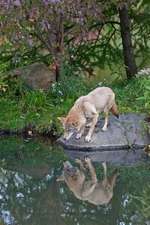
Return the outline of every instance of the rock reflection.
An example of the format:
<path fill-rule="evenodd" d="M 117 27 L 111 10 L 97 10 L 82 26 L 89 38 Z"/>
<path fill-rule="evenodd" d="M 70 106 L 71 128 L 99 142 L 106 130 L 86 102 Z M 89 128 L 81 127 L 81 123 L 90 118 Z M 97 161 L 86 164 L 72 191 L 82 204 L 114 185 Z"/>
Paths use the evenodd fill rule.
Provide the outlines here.
<path fill-rule="evenodd" d="M 104 171 L 104 177 L 102 181 L 99 181 L 96 174 L 95 169 L 91 162 L 90 158 L 86 158 L 85 157 L 84 162 L 78 159 L 75 162 L 79 164 L 79 168 L 72 166 L 72 164 L 68 161 L 64 162 L 64 166 L 62 175 L 56 179 L 58 180 L 56 181 L 64 181 L 77 198 L 84 201 L 87 201 L 95 205 L 99 205 L 108 204 L 112 198 L 113 196 L 113 191 L 116 181 L 117 175 L 118 177 L 118 172 L 114 171 L 112 175 L 108 177 L 107 174 L 107 167 L 106 163 L 102 163 L 102 164 Z M 87 178 L 86 170 L 88 170 L 90 174 L 90 178 Z"/>

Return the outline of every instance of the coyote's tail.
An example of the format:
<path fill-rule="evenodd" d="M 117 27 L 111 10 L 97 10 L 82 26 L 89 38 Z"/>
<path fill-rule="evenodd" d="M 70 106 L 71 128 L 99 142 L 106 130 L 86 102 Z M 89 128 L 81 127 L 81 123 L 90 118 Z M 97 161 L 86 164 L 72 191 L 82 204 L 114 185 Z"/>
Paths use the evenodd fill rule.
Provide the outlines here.
<path fill-rule="evenodd" d="M 114 102 L 111 109 L 110 110 L 114 116 L 115 115 L 118 119 L 119 117 L 119 113 L 118 108 L 115 102 Z"/>

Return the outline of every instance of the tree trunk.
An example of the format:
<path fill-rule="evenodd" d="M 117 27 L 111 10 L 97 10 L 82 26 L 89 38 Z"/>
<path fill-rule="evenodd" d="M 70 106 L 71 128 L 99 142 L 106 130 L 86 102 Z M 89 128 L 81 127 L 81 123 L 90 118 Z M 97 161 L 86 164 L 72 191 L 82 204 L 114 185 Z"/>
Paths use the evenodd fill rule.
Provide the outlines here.
<path fill-rule="evenodd" d="M 121 31 L 122 42 L 123 46 L 123 50 L 124 60 L 127 77 L 129 79 L 133 77 L 137 72 L 137 69 L 134 56 L 133 54 L 133 50 L 131 38 L 130 25 L 130 17 L 129 19 L 127 4 L 123 3 L 122 3 L 119 8 L 120 25 Z"/>
<path fill-rule="evenodd" d="M 54 63 L 56 67 L 55 67 L 56 81 L 57 83 L 60 79 L 60 76 L 62 64 L 62 53 L 60 52 L 58 52 L 55 57 Z"/>
<path fill-rule="evenodd" d="M 56 76 L 56 82 L 58 82 L 60 77 L 60 67 L 57 63 L 56 66 L 56 72 L 55 70 Z"/>

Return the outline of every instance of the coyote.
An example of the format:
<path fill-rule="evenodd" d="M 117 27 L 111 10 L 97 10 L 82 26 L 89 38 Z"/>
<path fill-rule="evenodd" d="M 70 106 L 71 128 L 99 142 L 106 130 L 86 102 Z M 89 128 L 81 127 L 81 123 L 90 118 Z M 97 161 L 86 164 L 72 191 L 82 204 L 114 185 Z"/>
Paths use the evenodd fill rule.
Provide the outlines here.
<path fill-rule="evenodd" d="M 75 132 L 76 134 L 76 139 L 80 139 L 83 134 L 86 126 L 89 126 L 89 130 L 87 136 L 86 134 L 85 140 L 86 142 L 90 142 L 96 124 L 98 120 L 99 114 L 99 113 L 104 112 L 105 116 L 105 122 L 103 127 L 102 130 L 105 131 L 107 130 L 108 122 L 108 114 L 110 110 L 117 118 L 119 117 L 119 113 L 115 101 L 115 95 L 113 91 L 110 88 L 106 87 L 98 87 L 85 96 L 82 96 L 78 98 L 66 117 L 58 117 L 58 118 L 61 122 L 64 128 L 64 139 L 68 140 Z M 92 123 L 87 124 L 87 123 L 90 119 Z"/>
<path fill-rule="evenodd" d="M 80 165 L 80 169 L 76 167 L 73 167 L 69 161 L 64 162 L 64 166 L 62 175 L 56 179 L 58 180 L 56 181 L 65 181 L 65 182 L 69 188 L 74 194 L 78 199 L 82 200 L 87 201 L 95 205 L 99 205 L 108 204 L 112 198 L 113 196 L 113 189 L 115 185 L 117 176 L 118 176 L 118 172 L 116 171 L 109 177 L 107 177 L 107 167 L 105 161 L 102 165 L 104 169 L 104 177 L 102 181 L 98 181 L 96 175 L 95 170 L 91 162 L 90 158 L 85 158 L 85 159 L 84 163 L 78 159 L 75 161 Z M 86 179 L 85 172 L 86 169 L 84 164 L 86 163 L 86 167 L 89 169 L 91 179 Z"/>

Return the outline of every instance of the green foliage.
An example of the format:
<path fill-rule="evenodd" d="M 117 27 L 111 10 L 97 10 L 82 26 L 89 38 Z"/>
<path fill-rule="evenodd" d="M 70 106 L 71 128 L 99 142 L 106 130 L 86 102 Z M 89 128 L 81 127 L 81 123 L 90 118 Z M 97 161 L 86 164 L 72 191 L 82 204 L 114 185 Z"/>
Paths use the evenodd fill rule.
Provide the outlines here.
<path fill-rule="evenodd" d="M 62 81 L 61 79 L 60 82 L 53 84 L 49 91 L 45 92 L 41 90 L 37 90 L 35 91 L 27 89 L 20 81 L 15 80 L 10 82 L 10 80 L 5 78 L 0 80 L 2 84 L 7 87 L 5 91 L 1 90 L 0 107 L 1 107 L 0 116 L 0 128 L 3 129 L 19 130 L 25 127 L 32 126 L 37 132 L 42 133 L 52 133 L 59 136 L 62 131 L 61 125 L 57 119 L 58 116 L 66 115 L 69 110 L 72 106 L 77 98 L 82 95 L 86 95 L 90 91 L 96 87 L 97 87 L 98 83 L 91 80 L 86 80 L 85 78 L 76 75 L 68 76 L 72 69 L 67 67 L 63 69 Z M 116 100 L 119 107 L 120 113 L 129 112 L 133 112 L 150 113 L 150 78 L 142 76 L 144 77 L 134 79 L 128 82 L 109 84 L 105 81 L 99 83 L 100 86 L 111 86 L 116 94 Z"/>
<path fill-rule="evenodd" d="M 150 42 L 148 37 L 150 32 L 150 25 L 149 27 L 150 19 L 150 5 L 147 0 L 141 0 L 131 8 L 130 15 L 132 19 L 132 40 L 136 57 L 138 65 L 141 67 L 143 67 L 143 65 L 149 64 L 149 57 L 147 57 L 150 53 Z"/>
<path fill-rule="evenodd" d="M 83 79 L 76 76 L 67 77 L 67 69 L 64 73 L 63 79 L 58 83 L 53 84 L 52 88 L 47 92 L 40 90 L 36 90 L 34 91 L 26 88 L 21 81 L 15 78 L 11 78 L 6 76 L 1 76 L 1 84 L 3 85 L 0 91 L 1 96 L 0 103 L 1 108 L 0 115 L 0 128 L 3 129 L 19 130 L 25 127 L 31 126 L 37 131 L 41 133 L 47 133 L 52 132 L 55 134 L 61 132 L 61 127 L 56 117 L 66 113 L 72 105 L 75 99 L 86 92 L 86 87 L 85 83 Z M 5 90 L 2 89 L 6 86 Z"/>
<path fill-rule="evenodd" d="M 112 87 L 116 94 L 116 98 L 119 105 L 119 108 L 120 112 L 136 112 L 149 113 L 150 111 L 150 79 L 148 78 L 142 77 L 144 78 L 135 78 L 129 82 L 125 82 L 124 84 L 115 85 Z"/>
<path fill-rule="evenodd" d="M 48 64 L 52 60 L 52 56 L 61 59 L 66 58 L 79 69 L 86 71 L 99 67 L 109 66 L 112 70 L 114 64 L 123 64 L 122 46 L 117 8 L 119 3 L 115 0 L 109 1 L 88 1 L 85 5 L 85 1 L 79 1 L 77 5 L 73 0 L 67 1 L 37 1 L 18 1 L 19 3 L 12 2 L 2 3 L 1 8 L 1 14 L 0 18 L 1 22 L 2 38 L 0 38 L 0 59 L 1 63 L 0 67 L 0 71 L 4 71 L 8 70 L 37 61 L 42 61 Z M 136 59 L 138 66 L 148 65 L 149 61 L 150 44 L 149 39 L 149 5 L 147 0 L 143 0 L 134 2 L 126 1 L 129 3 L 129 12 L 131 19 L 132 40 Z M 92 38 L 87 42 L 88 33 L 97 34 L 94 40 Z M 42 50 L 47 50 L 47 54 L 41 54 Z"/>
<path fill-rule="evenodd" d="M 19 109 L 17 104 L 17 100 L 15 98 L 14 100 L 7 97 L 8 98 L 1 97 L 0 100 L 0 109 L 1 107 L 0 114 L 0 129 L 8 129 L 13 130 L 22 129 L 24 126 L 25 125 L 21 117 L 21 113 Z"/>
<path fill-rule="evenodd" d="M 57 101 L 61 102 L 68 101 L 70 100 L 68 99 L 75 99 L 79 96 L 85 94 L 87 89 L 86 84 L 86 82 L 82 78 L 75 76 L 77 77 L 69 77 L 71 78 L 64 77 L 61 82 L 56 83 L 53 85 L 51 91 L 50 89 L 50 94 L 54 100 L 54 102 L 58 103 Z"/>

